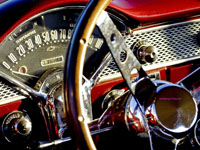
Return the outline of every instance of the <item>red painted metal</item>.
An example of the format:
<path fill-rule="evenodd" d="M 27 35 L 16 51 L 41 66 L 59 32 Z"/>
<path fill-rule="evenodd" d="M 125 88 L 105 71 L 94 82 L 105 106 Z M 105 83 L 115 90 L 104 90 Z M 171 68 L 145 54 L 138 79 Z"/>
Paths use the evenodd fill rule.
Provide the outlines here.
<path fill-rule="evenodd" d="M 167 20 L 178 18 L 182 16 L 183 17 L 200 13 L 200 0 L 172 0 L 174 1 L 166 0 L 113 0 L 110 5 L 110 7 L 117 10 L 122 13 L 127 15 L 134 19 L 139 21 L 142 24 L 147 24 L 164 21 L 169 21 Z M 60 6 L 73 5 L 83 5 L 88 1 L 86 0 L 41 0 L 27 13 L 19 20 L 7 31 L 0 38 L 0 42 L 15 28 L 24 21 L 33 16 L 43 11 L 56 7 Z M 103 84 L 107 86 L 102 86 L 103 92 L 97 88 L 96 88 L 92 91 L 96 93 L 95 95 L 92 99 L 94 100 L 99 96 L 106 93 L 110 89 L 111 85 L 115 85 L 123 81 L 120 79 L 117 81 L 111 82 L 105 84 Z M 162 78 L 166 79 L 166 76 L 165 71 L 161 72 Z M 98 93 L 101 91 L 103 93 Z M 109 87 L 110 88 L 105 88 L 105 87 Z M 100 87 L 100 84 L 99 86 L 96 87 Z"/>
<path fill-rule="evenodd" d="M 117 10 L 122 13 L 127 15 L 134 19 L 139 21 L 141 25 L 142 24 L 146 24 L 155 23 L 163 21 L 167 21 L 171 19 L 193 15 L 200 13 L 200 0 L 172 0 L 174 1 L 166 0 L 117 0 L 113 0 L 110 5 L 110 7 Z M 0 38 L 0 42 L 16 27 L 21 23 L 32 16 L 38 13 L 54 7 L 62 6 L 67 5 L 77 5 L 84 4 L 88 1 L 86 0 L 61 0 L 57 1 L 53 0 L 41 0 L 27 13 L 17 22 L 1 37 Z"/>
<path fill-rule="evenodd" d="M 118 0 L 114 0 L 112 3 L 115 8 L 144 24 L 144 23 L 166 21 L 177 18 L 181 17 L 188 16 L 200 13 L 200 1 L 198 0 L 128 0 L 124 1 Z"/>
<path fill-rule="evenodd" d="M 0 117 L 4 116 L 4 115 L 13 111 L 19 110 L 18 109 L 20 106 L 22 102 L 23 101 L 15 101 L 17 102 L 13 102 L 8 104 L 0 105 Z"/>
<path fill-rule="evenodd" d="M 170 80 L 172 83 L 176 83 L 177 82 L 186 76 L 193 71 L 192 68 L 193 65 L 191 64 L 182 66 L 176 67 L 174 67 L 170 68 Z"/>
<path fill-rule="evenodd" d="M 102 96 L 111 90 L 112 87 L 123 82 L 124 80 L 122 78 L 118 78 L 120 79 L 117 79 L 110 81 L 102 83 L 95 85 L 96 86 L 92 89 L 91 96 L 92 104 L 96 99 L 97 101 L 97 98 Z"/>

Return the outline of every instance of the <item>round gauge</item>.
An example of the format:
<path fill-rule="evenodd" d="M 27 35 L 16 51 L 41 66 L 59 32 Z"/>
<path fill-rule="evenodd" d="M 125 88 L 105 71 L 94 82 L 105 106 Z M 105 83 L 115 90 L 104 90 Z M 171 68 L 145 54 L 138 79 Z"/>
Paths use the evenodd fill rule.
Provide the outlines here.
<path fill-rule="evenodd" d="M 21 25 L 10 34 L 2 43 L 0 49 L 1 49 L 0 64 L 0 71 L 29 86 L 33 87 L 42 74 L 47 70 L 53 68 L 63 68 L 64 66 L 66 50 L 69 42 L 76 22 L 81 10 L 77 9 L 75 10 L 68 8 L 60 8 L 51 10 L 40 14 L 27 21 Z M 87 53 L 86 58 L 85 76 L 90 76 L 95 69 L 95 65 L 98 65 L 105 54 L 106 44 L 104 44 L 104 40 L 100 34 L 97 28 L 96 28 L 93 33 L 88 44 L 88 49 Z M 89 61 L 92 57 L 94 60 L 95 56 L 100 61 L 93 62 Z M 105 49 L 102 51 L 100 50 Z M 104 53 L 104 55 L 101 54 Z"/>

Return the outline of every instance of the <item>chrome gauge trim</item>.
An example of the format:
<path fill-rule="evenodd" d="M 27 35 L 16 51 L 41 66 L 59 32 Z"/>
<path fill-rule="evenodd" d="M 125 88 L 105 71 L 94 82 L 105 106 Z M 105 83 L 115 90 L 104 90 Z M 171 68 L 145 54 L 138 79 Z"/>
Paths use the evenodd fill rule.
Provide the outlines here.
<path fill-rule="evenodd" d="M 194 137 L 198 145 L 200 146 L 200 142 L 198 138 L 197 139 L 198 134 L 197 136 L 197 130 L 199 130 L 198 127 L 200 126 L 198 126 L 200 122 L 200 118 L 196 123 L 195 127 L 194 128 Z"/>

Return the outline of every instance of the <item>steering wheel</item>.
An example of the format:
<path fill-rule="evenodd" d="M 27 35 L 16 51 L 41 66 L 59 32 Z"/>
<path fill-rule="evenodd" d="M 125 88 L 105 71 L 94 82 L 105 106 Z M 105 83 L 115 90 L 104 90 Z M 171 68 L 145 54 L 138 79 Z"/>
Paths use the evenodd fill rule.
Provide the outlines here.
<path fill-rule="evenodd" d="M 64 98 L 64 108 L 67 120 L 70 128 L 72 140 L 76 141 L 76 149 L 88 149 L 92 150 L 97 149 L 92 138 L 90 132 L 86 119 L 84 115 L 83 98 L 82 94 L 83 74 L 84 62 L 87 48 L 87 44 L 96 24 L 99 17 L 105 9 L 109 4 L 111 0 L 91 0 L 85 8 L 82 13 L 74 29 L 72 38 L 69 45 L 65 64 L 63 88 Z M 180 109 L 185 110 L 184 104 L 186 99 L 184 97 L 189 97 L 189 101 L 188 108 L 194 110 L 189 114 L 192 119 L 188 122 L 183 122 L 182 124 L 187 126 L 183 131 L 183 132 L 187 130 L 193 126 L 196 120 L 197 116 L 197 106 L 195 102 L 192 97 L 184 90 L 179 88 L 179 86 L 172 85 L 168 86 L 165 85 L 158 88 L 155 87 L 153 82 L 149 80 L 147 75 L 139 63 L 130 51 L 126 51 L 127 58 L 126 59 L 126 63 L 118 61 L 117 57 L 119 57 L 117 53 L 111 50 L 112 55 L 115 59 L 124 79 L 126 82 L 128 87 L 132 94 L 136 96 L 135 100 L 140 108 L 141 112 L 143 112 L 144 106 L 147 107 L 148 103 L 152 103 L 151 99 L 144 105 L 143 105 L 146 97 L 150 99 L 155 90 L 157 90 L 157 99 L 161 99 L 159 95 L 166 95 L 163 93 L 169 93 L 168 89 L 173 90 L 173 89 L 178 90 L 180 96 L 176 99 L 181 99 L 180 105 Z M 138 82 L 136 86 L 132 87 L 130 79 L 130 73 L 133 68 L 137 69 L 139 75 L 139 79 L 143 77 L 144 79 Z M 164 126 L 170 128 L 169 132 L 176 132 L 176 130 L 163 120 Z M 104 38 L 113 41 L 118 37 L 113 34 L 109 37 L 104 36 Z M 149 132 L 148 125 L 146 118 L 143 113 L 144 121 Z M 162 105 L 163 101 L 158 101 L 158 104 L 154 107 Z M 128 66 L 129 69 L 123 70 L 124 65 Z M 145 85 L 146 87 L 146 91 L 140 90 Z M 122 49 L 126 49 L 121 41 Z M 107 43 L 110 49 L 113 49 L 112 45 L 109 46 L 108 41 Z M 142 92 L 148 95 L 144 98 Z M 151 150 L 153 146 L 150 144 Z M 172 97 L 175 95 L 171 95 L 171 99 Z M 174 107 L 174 110 L 178 109 Z"/>
<path fill-rule="evenodd" d="M 64 107 L 66 111 L 68 121 L 70 126 L 73 133 L 71 138 L 77 142 L 77 149 L 88 149 L 92 150 L 96 149 L 95 145 L 91 136 L 84 114 L 81 87 L 83 82 L 82 80 L 84 61 L 86 52 L 87 44 L 91 35 L 96 24 L 96 21 L 101 13 L 108 5 L 111 0 L 91 0 L 86 7 L 82 13 L 74 29 L 74 32 L 69 45 L 67 54 L 66 59 L 64 74 L 64 96 L 65 102 Z"/>

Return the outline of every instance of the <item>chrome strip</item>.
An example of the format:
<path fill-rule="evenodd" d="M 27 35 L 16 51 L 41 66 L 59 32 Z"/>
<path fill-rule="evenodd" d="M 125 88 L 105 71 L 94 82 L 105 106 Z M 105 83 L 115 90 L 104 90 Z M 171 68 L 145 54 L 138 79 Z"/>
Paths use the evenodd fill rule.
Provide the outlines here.
<path fill-rule="evenodd" d="M 23 96 L 19 95 L 19 96 L 12 97 L 7 99 L 0 100 L 0 106 L 6 104 L 13 102 L 19 101 L 24 99 L 27 97 Z"/>
<path fill-rule="evenodd" d="M 150 28 L 136 30 L 132 30 L 132 34 L 139 34 L 147 32 L 155 31 L 156 30 L 160 30 L 172 27 L 173 26 L 174 27 L 175 26 L 186 25 L 192 23 L 200 22 L 200 19 L 196 19 L 192 20 L 181 22 L 164 25 L 160 25 L 155 27 L 148 27 Z"/>
<path fill-rule="evenodd" d="M 194 60 L 200 59 L 200 56 L 196 56 L 198 57 L 188 58 L 190 59 L 185 59 L 174 61 L 173 61 L 166 63 L 159 64 L 157 65 L 143 66 L 143 68 L 145 71 L 149 71 L 154 69 L 158 69 L 164 67 L 166 67 L 182 63 L 184 63 Z M 118 73 L 110 75 L 104 76 L 102 76 L 100 81 L 98 82 L 104 82 L 114 79 L 120 78 L 122 77 L 120 73 L 118 71 Z M 138 71 L 134 70 L 131 72 L 133 75 L 137 73 L 137 72 Z"/>

